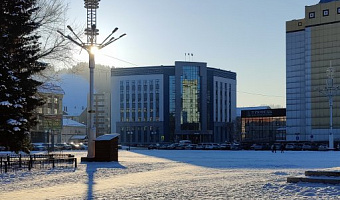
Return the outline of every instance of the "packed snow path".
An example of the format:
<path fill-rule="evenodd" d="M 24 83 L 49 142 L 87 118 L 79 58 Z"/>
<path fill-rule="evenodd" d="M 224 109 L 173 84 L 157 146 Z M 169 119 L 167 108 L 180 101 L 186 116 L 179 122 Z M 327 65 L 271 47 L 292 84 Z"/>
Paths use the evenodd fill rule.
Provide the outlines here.
<path fill-rule="evenodd" d="M 287 176 L 302 175 L 305 170 L 331 168 L 339 171 L 340 161 L 340 152 L 298 152 L 272 153 L 268 151 L 204 151 L 176 150 L 141 150 L 127 151 L 121 150 L 119 154 L 119 162 L 106 162 L 80 163 L 77 169 L 59 169 L 40 171 L 36 170 L 30 171 L 4 174 L 0 175 L 0 200 L 29 199 L 321 199 L 340 199 L 340 186 L 334 185 L 300 183 L 296 184 L 286 183 Z M 78 157 L 86 156 L 86 152 L 72 152 Z"/>

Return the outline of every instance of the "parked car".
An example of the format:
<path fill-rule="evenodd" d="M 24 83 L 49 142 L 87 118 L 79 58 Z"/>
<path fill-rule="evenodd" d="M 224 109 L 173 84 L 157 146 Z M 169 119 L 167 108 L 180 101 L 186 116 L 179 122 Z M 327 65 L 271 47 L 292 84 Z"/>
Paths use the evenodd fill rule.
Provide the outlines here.
<path fill-rule="evenodd" d="M 303 151 L 312 150 L 312 145 L 309 143 L 305 143 L 302 145 L 302 149 Z"/>
<path fill-rule="evenodd" d="M 204 149 L 204 145 L 202 144 L 197 144 L 196 149 L 197 150 L 203 150 Z"/>
<path fill-rule="evenodd" d="M 190 144 L 184 147 L 186 148 L 184 149 L 189 150 L 195 150 L 197 145 L 198 144 Z"/>
<path fill-rule="evenodd" d="M 321 151 L 325 151 L 329 150 L 328 145 L 326 144 L 322 144 L 318 146 L 318 150 Z"/>
<path fill-rule="evenodd" d="M 72 148 L 72 150 L 87 150 L 88 148 L 88 146 L 82 143 L 76 143 L 78 144 L 72 143 L 70 143 L 70 144 Z"/>
<path fill-rule="evenodd" d="M 184 150 L 187 145 L 183 144 L 178 144 L 175 148 L 175 149 L 180 150 Z"/>
<path fill-rule="evenodd" d="M 219 149 L 219 145 L 215 143 L 209 143 L 205 145 L 205 149 L 208 150 L 215 150 Z"/>
<path fill-rule="evenodd" d="M 268 149 L 266 145 L 264 144 L 256 144 L 251 147 L 255 150 L 264 150 Z"/>
<path fill-rule="evenodd" d="M 231 150 L 241 150 L 242 148 L 240 144 L 238 143 L 232 143 L 231 148 Z"/>
<path fill-rule="evenodd" d="M 88 148 L 88 146 L 86 144 L 82 143 L 79 144 L 81 150 L 87 150 Z"/>
<path fill-rule="evenodd" d="M 169 145 L 168 144 L 167 149 L 171 149 L 169 150 L 174 149 L 180 144 L 177 143 L 173 143 Z"/>
<path fill-rule="evenodd" d="M 285 146 L 285 150 L 295 150 L 295 144 L 293 143 L 287 143 Z"/>
<path fill-rule="evenodd" d="M 302 149 L 303 144 L 297 143 L 295 143 L 294 146 L 294 150 L 299 151 L 303 150 Z"/>
<path fill-rule="evenodd" d="M 169 144 L 160 144 L 159 149 L 163 149 L 161 150 L 167 149 L 168 145 Z"/>
<path fill-rule="evenodd" d="M 60 143 L 56 144 L 56 147 L 60 150 L 71 150 L 72 148 L 72 146 L 66 143 Z"/>
<path fill-rule="evenodd" d="M 276 150 L 280 150 L 281 148 L 281 144 L 279 143 L 275 143 L 272 145 L 275 145 Z"/>
<path fill-rule="evenodd" d="M 46 151 L 47 149 L 48 148 L 44 145 L 42 144 L 44 143 L 32 143 L 32 150 L 35 151 Z"/>
<path fill-rule="evenodd" d="M 231 143 L 223 143 L 221 144 L 220 145 L 220 149 L 223 150 L 230 150 L 231 148 Z"/>
<path fill-rule="evenodd" d="M 149 151 L 151 149 L 159 149 L 160 145 L 158 143 L 156 144 L 150 144 L 148 147 Z"/>

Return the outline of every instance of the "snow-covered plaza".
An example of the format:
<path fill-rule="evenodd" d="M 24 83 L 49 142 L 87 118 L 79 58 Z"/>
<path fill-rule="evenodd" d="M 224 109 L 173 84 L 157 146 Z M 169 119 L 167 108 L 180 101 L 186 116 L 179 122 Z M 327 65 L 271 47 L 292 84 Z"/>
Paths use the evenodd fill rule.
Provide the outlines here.
<path fill-rule="evenodd" d="M 301 183 L 295 184 L 287 183 L 287 176 L 303 175 L 305 170 L 327 169 L 340 170 L 340 152 L 308 152 L 302 151 L 298 152 L 290 151 L 273 153 L 269 151 L 223 151 L 177 150 L 135 150 L 131 151 L 119 150 L 119 162 L 105 162 L 79 163 L 76 170 L 70 168 L 64 169 L 22 171 L 0 175 L 0 200 L 29 199 L 340 199 L 340 185 Z M 71 153 L 79 158 L 87 155 L 85 151 Z"/>

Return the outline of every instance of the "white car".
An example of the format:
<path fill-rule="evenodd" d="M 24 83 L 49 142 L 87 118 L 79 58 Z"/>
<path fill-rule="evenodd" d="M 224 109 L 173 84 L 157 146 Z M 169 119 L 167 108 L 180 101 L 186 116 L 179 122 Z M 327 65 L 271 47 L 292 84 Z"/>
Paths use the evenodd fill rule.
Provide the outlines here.
<path fill-rule="evenodd" d="M 327 147 L 329 146 L 325 144 L 321 144 L 320 146 L 319 144 L 318 150 L 321 151 L 326 151 L 330 148 Z"/>
<path fill-rule="evenodd" d="M 285 150 L 295 150 L 295 145 L 292 143 L 287 143 L 285 146 Z"/>

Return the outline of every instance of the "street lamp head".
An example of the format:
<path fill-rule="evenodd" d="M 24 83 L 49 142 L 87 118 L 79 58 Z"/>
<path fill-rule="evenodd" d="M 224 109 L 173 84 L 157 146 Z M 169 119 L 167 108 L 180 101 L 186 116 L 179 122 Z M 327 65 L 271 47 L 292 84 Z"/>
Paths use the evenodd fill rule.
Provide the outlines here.
<path fill-rule="evenodd" d="M 84 0 L 85 6 L 85 8 L 90 9 L 95 9 L 99 8 L 99 1 L 101 0 Z"/>
<path fill-rule="evenodd" d="M 73 28 L 72 30 L 71 26 L 67 25 L 67 28 L 72 32 L 73 32 Z"/>
<path fill-rule="evenodd" d="M 90 47 L 90 53 L 94 55 L 99 51 L 99 48 L 98 47 L 93 45 L 93 46 Z"/>
<path fill-rule="evenodd" d="M 116 27 L 112 32 L 111 34 L 114 34 L 118 29 L 118 27 Z"/>
<path fill-rule="evenodd" d="M 123 37 L 126 36 L 126 33 L 125 33 L 120 36 L 118 37 L 121 38 Z"/>

